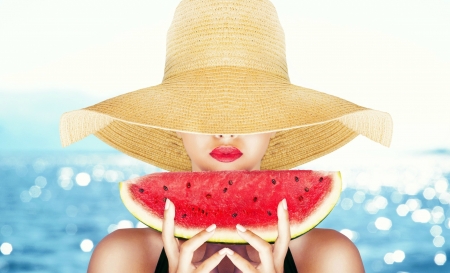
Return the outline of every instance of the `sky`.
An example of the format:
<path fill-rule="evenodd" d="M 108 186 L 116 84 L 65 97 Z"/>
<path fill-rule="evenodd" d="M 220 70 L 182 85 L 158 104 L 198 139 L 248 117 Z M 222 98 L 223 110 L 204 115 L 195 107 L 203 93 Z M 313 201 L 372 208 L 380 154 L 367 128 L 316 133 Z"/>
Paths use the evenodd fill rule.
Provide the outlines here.
<path fill-rule="evenodd" d="M 179 0 L 150 1 L 132 0 L 111 0 L 79 1 L 57 0 L 0 0 L 0 150 L 62 150 L 59 140 L 58 124 L 61 113 L 82 108 L 120 94 L 161 83 L 164 67 L 166 33 Z M 390 113 L 394 122 L 394 133 L 391 150 L 405 150 L 450 149 L 450 1 L 380 0 L 376 1 L 356 0 L 327 1 L 323 0 L 301 1 L 273 0 L 286 35 L 287 58 L 291 83 L 338 96 L 363 106 Z M 106 150 L 111 149 L 92 136 L 64 149 L 73 150 Z M 385 148 L 363 138 L 359 138 L 349 146 L 355 150 L 376 150 Z"/>

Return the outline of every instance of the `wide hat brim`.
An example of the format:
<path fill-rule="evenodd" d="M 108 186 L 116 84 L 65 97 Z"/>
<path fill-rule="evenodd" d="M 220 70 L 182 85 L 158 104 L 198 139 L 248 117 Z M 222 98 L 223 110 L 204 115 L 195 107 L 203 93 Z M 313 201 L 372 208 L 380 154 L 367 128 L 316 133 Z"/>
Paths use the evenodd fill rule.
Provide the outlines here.
<path fill-rule="evenodd" d="M 263 71 L 239 67 L 210 67 L 186 72 L 164 80 L 162 84 L 128 93 L 109 99 L 84 109 L 65 113 L 61 119 L 60 130 L 62 145 L 66 146 L 87 136 L 93 134 L 109 145 L 129 155 L 169 171 L 191 171 L 191 164 L 180 139 L 176 136 L 175 131 L 204 134 L 251 134 L 277 131 L 276 136 L 270 142 L 269 147 L 261 163 L 261 169 L 290 169 L 329 153 L 341 147 L 360 134 L 389 147 L 392 135 L 392 119 L 388 113 L 369 109 L 328 94 L 291 84 L 288 80 Z"/>

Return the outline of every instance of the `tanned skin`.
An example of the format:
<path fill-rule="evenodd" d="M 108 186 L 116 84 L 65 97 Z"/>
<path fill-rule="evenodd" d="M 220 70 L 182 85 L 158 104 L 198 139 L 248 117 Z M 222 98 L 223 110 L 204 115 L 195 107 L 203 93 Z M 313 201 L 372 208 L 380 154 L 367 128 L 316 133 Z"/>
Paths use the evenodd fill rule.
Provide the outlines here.
<path fill-rule="evenodd" d="M 328 229 L 313 229 L 299 238 L 290 241 L 289 220 L 286 201 L 281 201 L 278 206 L 277 214 L 278 218 L 278 239 L 272 246 L 254 234 L 250 230 L 236 231 L 250 245 L 226 245 L 205 243 L 214 232 L 214 227 L 204 230 L 189 240 L 178 240 L 173 237 L 173 219 L 176 209 L 171 201 L 167 200 L 163 224 L 163 233 L 149 228 L 141 229 L 124 229 L 115 231 L 107 236 L 96 246 L 88 268 L 88 273 L 120 273 L 124 272 L 143 273 L 153 273 L 155 269 L 163 247 L 169 260 L 169 273 L 274 273 L 282 273 L 285 256 L 288 248 L 292 252 L 298 273 L 320 273 L 324 272 L 341 273 L 363 273 L 364 269 L 359 252 L 355 246 L 347 237 L 336 231 Z M 276 133 L 270 133 L 247 135 L 201 135 L 182 133 L 176 133 L 182 140 L 187 153 L 191 160 L 193 171 L 234 170 L 259 170 L 261 161 L 268 147 L 270 140 Z M 209 153 L 217 146 L 232 146 L 238 148 L 243 154 L 238 160 L 226 163 L 213 159 Z"/>

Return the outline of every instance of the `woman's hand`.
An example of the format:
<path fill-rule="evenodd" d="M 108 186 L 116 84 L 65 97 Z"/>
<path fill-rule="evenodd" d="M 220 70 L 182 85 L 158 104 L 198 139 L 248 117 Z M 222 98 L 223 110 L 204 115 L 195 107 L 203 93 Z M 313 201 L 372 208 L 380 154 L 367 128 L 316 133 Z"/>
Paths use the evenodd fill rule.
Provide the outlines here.
<path fill-rule="evenodd" d="M 284 261 L 288 248 L 291 237 L 290 233 L 289 218 L 286 201 L 284 198 L 278 205 L 277 211 L 278 219 L 278 237 L 273 246 L 271 245 L 249 230 L 246 230 L 242 225 L 237 225 L 237 231 L 239 235 L 258 251 L 261 263 L 256 267 L 236 253 L 227 253 L 228 258 L 232 261 L 235 266 L 245 273 L 255 272 L 268 273 L 283 273 L 284 269 Z"/>
<path fill-rule="evenodd" d="M 169 262 L 169 273 L 189 273 L 193 272 L 197 273 L 210 272 L 216 267 L 225 256 L 227 254 L 232 254 L 233 252 L 226 248 L 222 249 L 208 258 L 199 265 L 194 265 L 192 261 L 195 250 L 199 248 L 204 243 L 213 235 L 216 227 L 214 224 L 200 232 L 190 239 L 180 245 L 178 241 L 174 236 L 174 226 L 175 208 L 173 203 L 167 198 L 165 206 L 162 234 L 163 245 Z"/>

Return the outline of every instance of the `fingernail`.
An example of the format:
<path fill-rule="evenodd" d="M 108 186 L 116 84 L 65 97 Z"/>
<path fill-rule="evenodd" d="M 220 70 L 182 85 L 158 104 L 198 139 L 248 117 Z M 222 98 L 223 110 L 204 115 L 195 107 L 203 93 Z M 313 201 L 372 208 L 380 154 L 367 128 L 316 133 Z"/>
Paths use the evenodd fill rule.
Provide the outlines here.
<path fill-rule="evenodd" d="M 207 232 L 211 232 L 216 229 L 216 226 L 217 225 L 213 224 L 207 228 L 206 229 Z"/>
<path fill-rule="evenodd" d="M 167 197 L 165 204 L 165 208 L 163 209 L 167 210 L 169 207 L 169 203 L 170 205 L 169 201 L 170 202 L 168 198 Z"/>
<path fill-rule="evenodd" d="M 234 253 L 231 249 L 227 248 L 224 248 L 220 250 L 219 253 L 221 255 L 226 255 L 224 254 L 229 255 L 230 255 L 230 256 L 234 254 Z"/>
<path fill-rule="evenodd" d="M 282 205 L 285 210 L 287 210 L 287 203 L 286 199 L 283 199 L 282 201 Z"/>
<path fill-rule="evenodd" d="M 236 227 L 239 231 L 244 232 L 246 231 L 246 228 L 239 224 L 237 224 Z"/>

